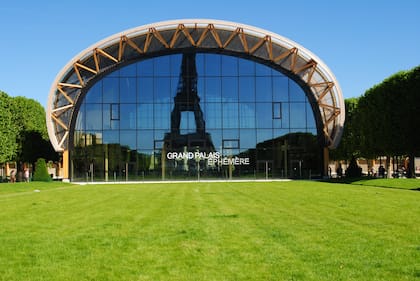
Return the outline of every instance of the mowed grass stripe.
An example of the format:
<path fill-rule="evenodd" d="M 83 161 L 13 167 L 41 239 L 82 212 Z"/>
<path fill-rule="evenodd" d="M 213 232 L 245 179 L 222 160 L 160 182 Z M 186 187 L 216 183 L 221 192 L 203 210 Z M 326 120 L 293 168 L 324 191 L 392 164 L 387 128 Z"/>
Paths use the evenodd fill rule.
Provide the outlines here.
<path fill-rule="evenodd" d="M 301 181 L 265 183 L 194 183 L 72 186 L 68 188 L 50 189 L 36 193 L 10 197 L 0 202 L 0 280 L 416 280 L 420 277 L 419 192 Z"/>

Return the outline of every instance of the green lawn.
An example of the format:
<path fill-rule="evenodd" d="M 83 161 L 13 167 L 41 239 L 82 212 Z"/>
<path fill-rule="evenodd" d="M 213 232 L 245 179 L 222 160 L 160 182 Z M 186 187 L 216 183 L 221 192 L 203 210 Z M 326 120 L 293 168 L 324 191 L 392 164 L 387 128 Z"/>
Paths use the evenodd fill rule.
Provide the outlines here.
<path fill-rule="evenodd" d="M 291 182 L 195 183 L 105 185 L 87 185 L 81 186 L 59 183 L 0 184 L 0 280 L 78 280 L 284 280 L 420 280 L 420 192 L 404 189 L 383 188 L 309 181 L 289 181 Z"/>

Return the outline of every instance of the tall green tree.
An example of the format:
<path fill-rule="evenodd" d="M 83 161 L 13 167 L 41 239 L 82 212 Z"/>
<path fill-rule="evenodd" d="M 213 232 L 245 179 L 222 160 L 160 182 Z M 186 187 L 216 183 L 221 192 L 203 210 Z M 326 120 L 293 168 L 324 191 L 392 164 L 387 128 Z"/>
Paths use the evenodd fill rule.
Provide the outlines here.
<path fill-rule="evenodd" d="M 49 160 L 58 160 L 58 154 L 55 153 L 49 140 L 46 125 L 45 111 L 41 104 L 34 100 L 19 96 L 14 98 L 13 101 L 12 107 L 14 118 L 14 122 L 17 127 L 17 135 L 16 140 L 17 146 L 16 161 L 20 163 L 28 162 L 29 163 L 34 164 L 38 158 L 43 158 Z"/>
<path fill-rule="evenodd" d="M 23 132 L 39 132 L 42 137 L 46 140 L 48 139 L 48 135 L 46 125 L 46 118 L 45 111 L 42 105 L 38 102 L 32 99 L 24 97 L 19 96 L 13 98 L 12 110 L 13 110 L 15 122 L 18 127 L 19 136 L 23 135 Z"/>
<path fill-rule="evenodd" d="M 17 127 L 14 122 L 13 113 L 11 107 L 11 98 L 4 92 L 0 91 L 0 163 L 3 163 L 12 160 L 16 154 L 17 148 L 16 139 L 17 131 Z"/>
<path fill-rule="evenodd" d="M 368 157 L 381 156 L 401 156 L 408 155 L 410 158 L 410 172 L 414 171 L 414 156 L 420 154 L 419 135 L 415 125 L 420 123 L 419 113 L 420 107 L 420 66 L 411 70 L 399 72 L 389 77 L 379 84 L 366 91 L 366 92 L 359 100 L 357 110 L 357 122 L 362 136 L 361 149 L 363 155 Z"/>
<path fill-rule="evenodd" d="M 356 113 L 358 102 L 358 98 L 350 98 L 345 100 L 345 113 L 346 118 L 342 138 L 339 145 L 336 149 L 331 151 L 331 158 L 337 160 L 349 160 L 353 157 L 360 157 L 360 145 L 361 137 L 359 129 L 358 131 L 357 113 Z"/>

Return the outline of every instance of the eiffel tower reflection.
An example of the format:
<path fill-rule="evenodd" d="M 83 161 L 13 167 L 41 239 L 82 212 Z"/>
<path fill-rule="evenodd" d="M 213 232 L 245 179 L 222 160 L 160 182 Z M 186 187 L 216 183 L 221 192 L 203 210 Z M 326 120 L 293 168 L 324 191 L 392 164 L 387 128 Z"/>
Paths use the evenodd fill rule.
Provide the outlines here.
<path fill-rule="evenodd" d="M 197 91 L 197 74 L 195 57 L 195 53 L 184 53 L 182 59 L 181 71 L 178 84 L 177 93 L 174 99 L 174 107 L 171 114 L 171 132 L 165 134 L 164 141 L 164 146 L 166 151 L 179 152 L 194 152 L 198 151 L 207 153 L 216 151 L 215 150 L 210 134 L 206 132 L 205 121 L 203 117 L 203 113 L 200 106 L 200 98 Z M 181 133 L 181 120 L 182 112 L 191 112 L 194 114 L 195 128 L 195 132 L 184 134 Z M 176 166 L 177 170 L 188 170 L 195 162 L 193 159 L 194 163 L 184 163 L 184 165 Z"/>

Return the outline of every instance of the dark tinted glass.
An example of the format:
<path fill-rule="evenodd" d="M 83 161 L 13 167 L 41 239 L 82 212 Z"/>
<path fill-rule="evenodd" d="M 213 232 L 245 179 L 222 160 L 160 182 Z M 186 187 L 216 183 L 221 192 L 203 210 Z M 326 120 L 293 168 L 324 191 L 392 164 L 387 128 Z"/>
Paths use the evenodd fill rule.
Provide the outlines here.
<path fill-rule="evenodd" d="M 200 53 L 195 55 L 195 68 L 198 76 L 191 72 L 181 77 L 182 54 L 175 54 L 146 59 L 126 66 L 111 73 L 99 80 L 88 90 L 80 107 L 75 124 L 74 141 L 75 151 L 72 155 L 75 180 L 86 180 L 86 171 L 94 167 L 91 175 L 97 180 L 197 179 L 197 173 L 204 178 L 222 178 L 241 177 L 254 178 L 277 177 L 295 177 L 293 163 L 303 161 L 307 176 L 320 170 L 319 146 L 316 142 L 317 129 L 312 109 L 304 92 L 298 84 L 278 71 L 267 66 L 247 59 L 219 54 Z M 202 153 L 200 157 L 195 156 L 195 152 Z M 194 78 L 187 82 L 186 77 Z"/>

